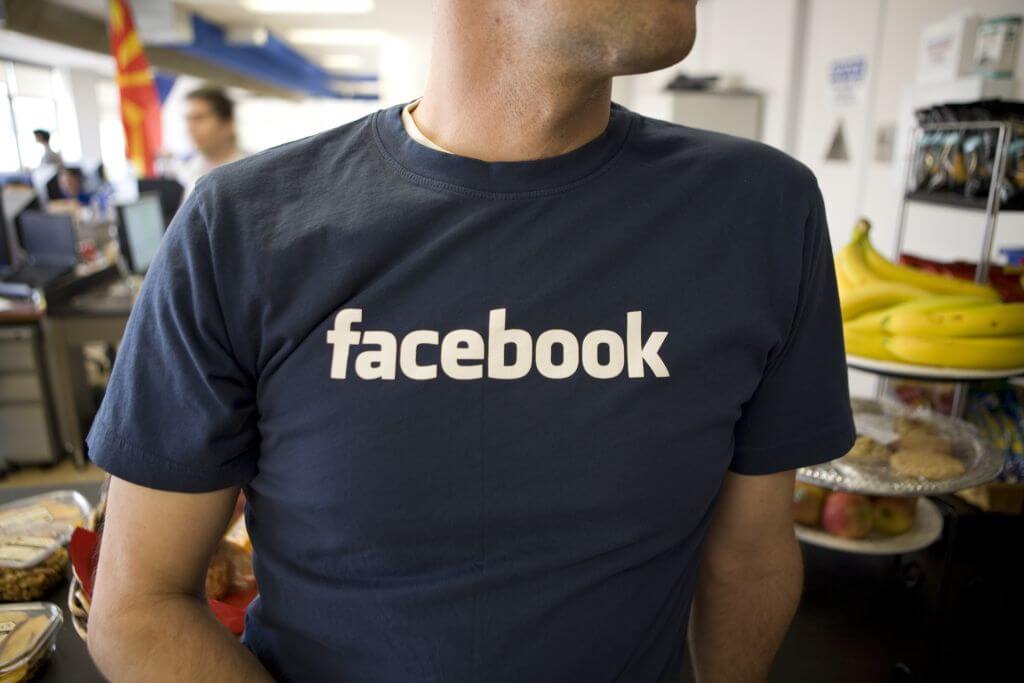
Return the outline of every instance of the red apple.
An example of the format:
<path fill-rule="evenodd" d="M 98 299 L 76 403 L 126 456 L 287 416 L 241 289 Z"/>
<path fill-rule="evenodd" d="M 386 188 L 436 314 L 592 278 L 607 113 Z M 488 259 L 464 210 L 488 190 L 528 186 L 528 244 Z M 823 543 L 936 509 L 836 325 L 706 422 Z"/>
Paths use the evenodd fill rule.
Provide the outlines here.
<path fill-rule="evenodd" d="M 826 489 L 798 481 L 795 484 L 793 502 L 793 516 L 795 522 L 806 525 L 815 526 L 819 524 L 822 506 L 825 497 L 828 492 Z"/>
<path fill-rule="evenodd" d="M 914 526 L 916 513 L 916 497 L 878 497 L 873 499 L 873 516 L 874 528 L 883 533 L 891 535 L 896 535 L 906 533 Z"/>
<path fill-rule="evenodd" d="M 842 492 L 833 492 L 825 500 L 822 515 L 822 526 L 827 532 L 840 537 L 852 539 L 864 538 L 871 531 L 873 512 L 870 500 L 865 496 L 857 494 Z"/>

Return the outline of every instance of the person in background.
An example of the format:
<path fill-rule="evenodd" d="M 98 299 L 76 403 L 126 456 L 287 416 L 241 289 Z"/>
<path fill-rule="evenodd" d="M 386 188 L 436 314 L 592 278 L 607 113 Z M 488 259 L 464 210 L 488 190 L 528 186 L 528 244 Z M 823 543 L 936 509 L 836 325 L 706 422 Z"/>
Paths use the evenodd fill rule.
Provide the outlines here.
<path fill-rule="evenodd" d="M 222 89 L 211 87 L 204 87 L 191 91 L 186 97 L 187 104 L 186 115 L 187 128 L 196 150 L 195 154 L 186 162 L 179 172 L 178 179 L 184 188 L 186 196 L 191 192 L 198 178 L 217 167 L 239 159 L 244 156 L 237 145 L 234 121 L 234 103 Z"/>
<path fill-rule="evenodd" d="M 62 194 L 65 199 L 71 199 L 76 200 L 82 205 L 87 206 L 90 202 L 93 194 L 85 190 L 84 183 L 84 178 L 82 170 L 76 166 L 61 166 L 58 176 L 58 181 Z"/>
<path fill-rule="evenodd" d="M 33 131 L 36 142 L 40 144 L 43 148 L 43 153 L 38 166 L 59 166 L 62 162 L 61 155 L 50 147 L 50 142 L 51 136 L 49 132 L 43 129 L 37 129 Z"/>

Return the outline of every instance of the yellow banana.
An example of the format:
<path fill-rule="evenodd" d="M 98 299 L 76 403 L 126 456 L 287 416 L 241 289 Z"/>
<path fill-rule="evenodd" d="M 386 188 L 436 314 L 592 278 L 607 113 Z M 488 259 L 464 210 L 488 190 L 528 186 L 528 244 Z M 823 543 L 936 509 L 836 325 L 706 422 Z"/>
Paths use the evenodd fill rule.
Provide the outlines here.
<path fill-rule="evenodd" d="M 839 264 L 838 255 L 834 259 L 834 270 L 836 277 L 838 288 L 841 294 L 845 290 L 847 291 L 852 289 L 853 285 L 845 275 Z"/>
<path fill-rule="evenodd" d="M 845 279 L 851 287 L 858 287 L 871 282 L 879 282 L 883 280 L 869 268 L 862 245 L 862 240 L 855 235 L 854 239 L 840 249 L 837 259 L 837 263 Z"/>
<path fill-rule="evenodd" d="M 867 284 L 849 289 L 841 288 L 839 294 L 843 321 L 850 321 L 862 315 L 871 311 L 885 308 L 908 301 L 933 296 L 926 290 L 899 283 L 880 282 Z"/>
<path fill-rule="evenodd" d="M 885 336 L 883 342 L 889 353 L 904 361 L 915 364 L 974 369 L 1006 369 L 1024 366 L 1024 337 L 986 337 L 964 338 L 922 337 L 904 336 Z"/>
<path fill-rule="evenodd" d="M 927 297 L 915 299 L 884 309 L 864 314 L 846 323 L 849 328 L 858 331 L 864 331 L 880 333 L 888 331 L 885 326 L 888 319 L 895 314 L 902 313 L 928 313 L 949 309 L 966 309 L 976 307 L 990 307 L 993 303 L 988 299 L 966 296 L 932 295 Z"/>
<path fill-rule="evenodd" d="M 1014 303 L 972 307 L 963 309 L 948 309 L 928 312 L 916 311 L 893 311 L 882 323 L 883 332 L 898 335 L 946 337 L 999 337 L 1024 335 L 1024 303 Z"/>
<path fill-rule="evenodd" d="M 848 326 L 844 326 L 844 333 L 845 349 L 847 353 L 868 358 L 896 361 L 901 360 L 892 354 L 885 346 L 885 336 L 879 333 L 851 330 Z"/>
<path fill-rule="evenodd" d="M 938 294 L 967 295 L 985 298 L 998 302 L 1000 299 L 997 291 L 990 286 L 927 272 L 914 268 L 891 262 L 876 251 L 868 238 L 870 224 L 862 219 L 855 230 L 854 237 L 855 241 L 862 233 L 862 251 L 865 262 L 876 277 L 885 280 L 900 282 L 925 289 Z"/>

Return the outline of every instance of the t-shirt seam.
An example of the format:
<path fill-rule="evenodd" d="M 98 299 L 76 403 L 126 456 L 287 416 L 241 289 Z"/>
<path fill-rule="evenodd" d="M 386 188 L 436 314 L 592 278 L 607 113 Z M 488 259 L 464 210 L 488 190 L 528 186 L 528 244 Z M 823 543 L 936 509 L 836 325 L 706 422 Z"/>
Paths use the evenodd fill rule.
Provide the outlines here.
<path fill-rule="evenodd" d="M 622 153 L 632 133 L 634 126 L 634 113 L 624 112 L 628 117 L 627 128 L 617 149 L 601 166 L 578 179 L 557 187 L 517 192 L 492 192 L 471 188 L 430 177 L 406 167 L 387 148 L 380 133 L 379 118 L 384 110 L 377 110 L 373 115 L 370 126 L 375 145 L 388 166 L 399 175 L 412 183 L 454 193 L 481 199 L 514 200 L 527 200 L 550 196 L 554 196 L 568 192 L 606 173 Z"/>
<path fill-rule="evenodd" d="M 797 438 L 765 446 L 737 446 L 735 450 L 739 453 L 768 451 L 785 447 L 790 447 L 821 436 L 823 434 L 840 430 L 845 431 L 849 430 L 852 426 L 851 421 L 845 416 L 844 418 L 830 423 L 824 427 L 804 434 Z M 737 434 L 737 438 L 743 435 Z"/>
<path fill-rule="evenodd" d="M 171 468 L 196 475 L 213 474 L 220 474 L 244 469 L 246 465 L 205 469 L 194 468 L 169 458 L 152 452 L 139 446 L 134 442 L 126 437 L 121 431 L 115 428 L 104 418 L 98 415 L 94 419 L 95 426 L 99 428 L 95 433 L 99 439 L 111 442 L 128 453 L 165 464 Z M 227 460 L 226 462 L 236 461 L 243 453 Z"/>

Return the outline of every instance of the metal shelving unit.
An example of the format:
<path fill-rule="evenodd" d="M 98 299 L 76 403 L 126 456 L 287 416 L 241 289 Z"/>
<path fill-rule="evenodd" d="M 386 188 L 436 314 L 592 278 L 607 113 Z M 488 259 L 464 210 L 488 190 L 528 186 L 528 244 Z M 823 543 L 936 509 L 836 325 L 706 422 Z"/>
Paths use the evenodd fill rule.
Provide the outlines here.
<path fill-rule="evenodd" d="M 1018 211 L 1024 207 L 1009 209 L 1002 207 L 999 195 L 999 184 L 1005 176 L 1010 143 L 1015 135 L 1024 135 L 1024 125 L 1005 121 L 978 121 L 974 122 L 930 123 L 917 126 L 911 135 L 909 160 L 899 208 L 893 247 L 894 259 L 898 261 L 902 249 L 906 228 L 908 203 L 929 204 L 974 212 L 984 211 L 985 229 L 974 280 L 979 283 L 987 282 L 998 217 L 1001 211 L 1011 210 Z M 917 165 L 919 140 L 926 133 L 940 131 L 957 131 L 962 130 L 996 130 L 997 135 L 991 180 L 987 197 L 972 198 L 952 193 L 930 192 L 912 189 L 912 181 Z M 938 371 L 926 380 L 955 384 L 951 413 L 955 417 L 963 417 L 969 381 L 955 376 L 944 376 Z M 885 395 L 891 373 L 878 373 L 880 377 L 877 392 L 878 397 Z M 861 370 L 874 372 L 868 368 L 856 367 Z M 907 375 L 919 380 L 923 377 Z"/>

